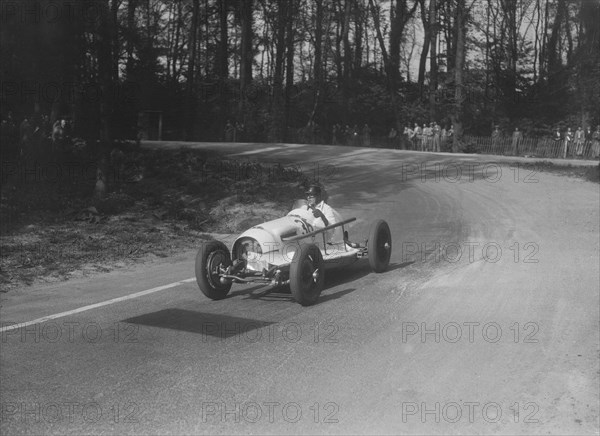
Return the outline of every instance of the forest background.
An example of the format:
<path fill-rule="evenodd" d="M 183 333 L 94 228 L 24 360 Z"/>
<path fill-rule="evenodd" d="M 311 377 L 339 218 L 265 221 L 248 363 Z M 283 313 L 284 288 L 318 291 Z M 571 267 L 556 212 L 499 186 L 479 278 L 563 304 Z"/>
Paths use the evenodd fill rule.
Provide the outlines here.
<path fill-rule="evenodd" d="M 141 129 L 152 130 L 161 118 L 163 140 L 224 141 L 227 122 L 240 127 L 238 141 L 299 141 L 306 126 L 315 126 L 316 142 L 329 143 L 333 124 L 370 126 L 374 136 L 385 136 L 392 126 L 402 132 L 403 126 L 435 122 L 454 129 L 454 151 L 460 149 L 462 134 L 489 135 L 496 124 L 508 135 L 517 126 L 527 135 L 550 135 L 552 130 L 600 125 L 600 1 L 596 0 L 58 0 L 1 0 L 1 84 L 2 120 L 42 119 L 45 115 L 51 123 L 60 118 L 70 119 L 74 136 L 102 142 L 136 138 Z"/>

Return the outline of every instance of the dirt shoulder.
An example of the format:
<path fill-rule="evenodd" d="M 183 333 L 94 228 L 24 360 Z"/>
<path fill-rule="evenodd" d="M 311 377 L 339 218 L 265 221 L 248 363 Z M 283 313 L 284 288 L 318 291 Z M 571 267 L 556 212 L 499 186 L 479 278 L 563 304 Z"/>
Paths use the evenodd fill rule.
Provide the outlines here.
<path fill-rule="evenodd" d="M 149 150 L 120 145 L 105 156 L 92 160 L 73 154 L 66 157 L 5 164 L 2 177 L 0 282 L 3 292 L 35 284 L 51 283 L 96 273 L 101 273 L 198 247 L 198 241 L 212 238 L 212 233 L 237 233 L 257 223 L 281 216 L 288 211 L 294 198 L 301 197 L 306 181 L 302 174 L 289 168 L 265 167 L 256 161 L 228 159 L 213 151 L 193 150 Z"/>

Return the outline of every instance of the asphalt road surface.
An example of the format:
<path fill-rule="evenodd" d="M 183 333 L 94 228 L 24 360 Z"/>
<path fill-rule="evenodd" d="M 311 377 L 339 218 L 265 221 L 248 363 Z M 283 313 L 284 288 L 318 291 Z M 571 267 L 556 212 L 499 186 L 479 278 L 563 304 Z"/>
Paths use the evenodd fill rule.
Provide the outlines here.
<path fill-rule="evenodd" d="M 40 288 L 19 290 L 3 295 L 1 354 L 1 434 L 12 434 L 599 434 L 599 247 L 600 197 L 598 184 L 537 171 L 517 159 L 309 145 L 193 144 L 197 147 L 218 148 L 239 158 L 260 159 L 284 165 L 298 164 L 311 177 L 319 177 L 331 195 L 329 202 L 345 217 L 358 217 L 350 231 L 351 239 L 365 239 L 372 220 L 384 218 L 392 229 L 393 252 L 388 272 L 372 274 L 366 261 L 326 276 L 326 287 L 317 305 L 301 308 L 286 291 L 263 294 L 257 286 L 234 285 L 229 298 L 216 302 L 204 298 L 193 279 L 194 251 L 111 273 Z M 152 145 L 177 147 L 176 142 Z"/>

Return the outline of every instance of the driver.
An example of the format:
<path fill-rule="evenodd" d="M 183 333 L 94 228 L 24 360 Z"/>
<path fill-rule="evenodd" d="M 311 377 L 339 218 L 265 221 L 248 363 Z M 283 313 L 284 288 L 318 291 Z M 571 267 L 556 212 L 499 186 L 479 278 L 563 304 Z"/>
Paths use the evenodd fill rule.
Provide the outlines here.
<path fill-rule="evenodd" d="M 315 219 L 312 226 L 319 227 L 325 227 L 336 223 L 342 221 L 342 219 L 338 212 L 336 211 L 323 200 L 321 187 L 313 183 L 306 192 L 308 203 L 308 208 L 310 208 Z"/>

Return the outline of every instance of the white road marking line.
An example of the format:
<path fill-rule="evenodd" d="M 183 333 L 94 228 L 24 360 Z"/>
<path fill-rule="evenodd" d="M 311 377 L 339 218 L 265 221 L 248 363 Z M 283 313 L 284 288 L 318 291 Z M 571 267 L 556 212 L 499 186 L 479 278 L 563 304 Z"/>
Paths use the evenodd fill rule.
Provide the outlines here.
<path fill-rule="evenodd" d="M 132 294 L 85 306 L 72 310 L 56 314 L 50 315 L 27 322 L 14 324 L 0 328 L 0 333 L 3 332 L 26 327 L 28 326 L 45 322 L 49 320 L 55 319 L 75 314 L 115 303 L 132 299 L 157 292 L 177 286 L 182 284 L 191 282 L 197 279 L 195 277 L 183 280 Z"/>
<path fill-rule="evenodd" d="M 284 147 L 267 147 L 269 148 L 265 148 L 256 150 L 251 150 L 232 154 L 232 156 L 239 156 L 255 154 L 265 152 L 284 150 Z"/>

